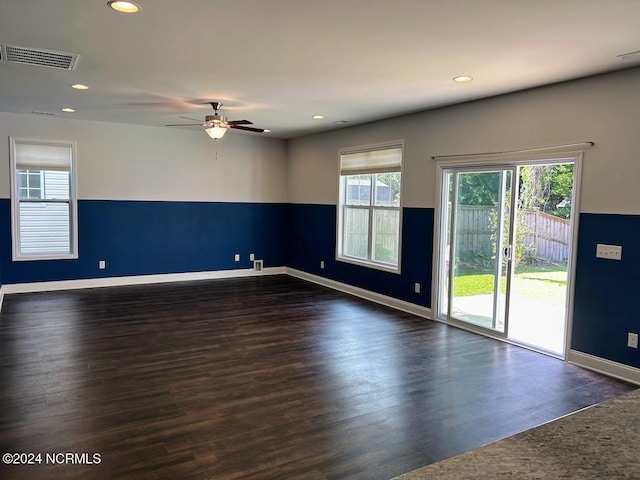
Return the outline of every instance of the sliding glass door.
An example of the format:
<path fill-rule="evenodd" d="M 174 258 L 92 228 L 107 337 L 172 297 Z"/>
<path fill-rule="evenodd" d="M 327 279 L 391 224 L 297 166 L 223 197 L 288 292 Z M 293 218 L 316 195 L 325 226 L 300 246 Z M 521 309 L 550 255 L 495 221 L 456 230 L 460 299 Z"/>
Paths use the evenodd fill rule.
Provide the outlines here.
<path fill-rule="evenodd" d="M 515 189 L 513 185 L 516 177 L 514 168 L 494 169 L 451 169 L 445 172 L 445 180 L 447 200 L 442 217 L 447 222 L 442 231 L 444 250 L 444 266 L 441 270 L 440 313 L 453 320 L 466 323 L 504 335 L 507 330 L 507 314 L 512 245 L 512 220 Z"/>
<path fill-rule="evenodd" d="M 565 351 L 567 321 L 571 307 L 570 302 L 571 259 L 573 254 L 575 193 L 578 177 L 573 173 L 577 158 L 560 158 L 554 161 L 524 161 L 483 166 L 460 166 L 442 167 L 442 192 L 439 216 L 439 247 L 437 281 L 437 315 L 439 319 L 493 336 L 506 338 L 513 342 L 562 357 Z"/>

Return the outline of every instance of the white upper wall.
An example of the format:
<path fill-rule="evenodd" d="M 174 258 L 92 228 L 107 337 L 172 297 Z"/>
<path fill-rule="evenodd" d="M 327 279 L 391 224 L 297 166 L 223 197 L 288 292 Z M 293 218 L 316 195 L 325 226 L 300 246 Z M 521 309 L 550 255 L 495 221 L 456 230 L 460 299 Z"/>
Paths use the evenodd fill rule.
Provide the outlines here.
<path fill-rule="evenodd" d="M 436 155 L 465 154 L 517 150 L 588 141 L 596 142 L 596 147 L 585 152 L 582 179 L 581 211 L 595 213 L 640 214 L 640 68 L 628 70 L 473 102 L 291 140 L 288 147 L 289 170 L 288 179 L 289 202 L 296 203 L 337 204 L 339 150 L 343 148 L 405 139 L 403 187 L 403 202 L 406 207 L 434 207 L 436 199 L 436 164 L 430 157 Z"/>
<path fill-rule="evenodd" d="M 279 202 L 337 204 L 339 150 L 343 148 L 405 139 L 403 203 L 409 207 L 435 207 L 436 165 L 429 156 L 524 149 L 593 140 L 597 146 L 584 154 L 581 206 L 582 212 L 640 214 L 640 136 L 638 126 L 640 115 L 640 68 L 624 71 L 493 98 L 291 140 L 287 142 L 276 139 L 230 132 L 217 144 L 201 131 L 174 128 L 148 127 L 4 113 L 0 113 L 0 137 L 5 139 L 5 148 L 0 148 L 0 198 L 10 198 L 8 136 L 77 140 L 78 199 L 196 201 Z"/>
<path fill-rule="evenodd" d="M 286 141 L 231 132 L 218 142 L 211 140 L 203 131 L 174 128 L 161 128 L 14 114 L 0 113 L 0 138 L 4 139 L 5 147 L 0 149 L 0 198 L 10 198 L 10 170 L 8 136 L 77 141 L 77 199 L 118 200 L 205 201 L 241 202 L 287 202 Z"/>

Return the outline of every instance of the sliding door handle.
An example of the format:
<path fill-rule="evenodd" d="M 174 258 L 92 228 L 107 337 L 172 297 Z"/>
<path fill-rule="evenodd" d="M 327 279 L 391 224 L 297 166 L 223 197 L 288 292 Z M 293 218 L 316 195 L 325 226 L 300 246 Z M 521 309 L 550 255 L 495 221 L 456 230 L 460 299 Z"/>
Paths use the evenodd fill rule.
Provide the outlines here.
<path fill-rule="evenodd" d="M 512 260 L 512 246 L 510 245 L 508 245 L 503 247 L 503 257 L 508 261 Z"/>

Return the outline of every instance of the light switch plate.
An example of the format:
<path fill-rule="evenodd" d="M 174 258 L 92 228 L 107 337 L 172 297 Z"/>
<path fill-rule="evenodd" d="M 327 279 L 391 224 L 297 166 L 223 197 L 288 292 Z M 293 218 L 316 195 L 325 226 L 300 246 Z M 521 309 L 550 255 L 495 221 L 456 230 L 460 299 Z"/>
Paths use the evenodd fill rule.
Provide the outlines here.
<path fill-rule="evenodd" d="M 622 246 L 614 245 L 601 244 L 597 244 L 596 253 L 596 258 L 600 258 L 612 260 L 621 260 L 622 250 Z"/>

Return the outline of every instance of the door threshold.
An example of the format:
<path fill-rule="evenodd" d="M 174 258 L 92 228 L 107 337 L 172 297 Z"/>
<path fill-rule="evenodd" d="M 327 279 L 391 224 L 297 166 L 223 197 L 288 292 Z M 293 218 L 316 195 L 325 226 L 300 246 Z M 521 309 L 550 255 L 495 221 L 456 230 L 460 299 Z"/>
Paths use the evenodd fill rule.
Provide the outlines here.
<path fill-rule="evenodd" d="M 445 324 L 449 326 L 457 328 L 486 337 L 526 349 L 564 361 L 566 360 L 566 356 L 564 354 L 541 348 L 541 347 L 524 342 L 509 338 L 491 330 L 475 325 L 451 319 L 433 318 L 437 321 Z"/>

